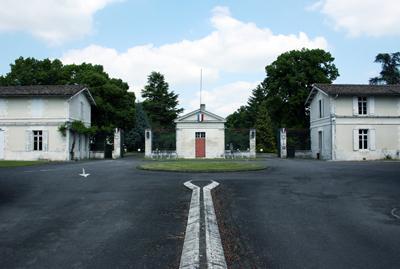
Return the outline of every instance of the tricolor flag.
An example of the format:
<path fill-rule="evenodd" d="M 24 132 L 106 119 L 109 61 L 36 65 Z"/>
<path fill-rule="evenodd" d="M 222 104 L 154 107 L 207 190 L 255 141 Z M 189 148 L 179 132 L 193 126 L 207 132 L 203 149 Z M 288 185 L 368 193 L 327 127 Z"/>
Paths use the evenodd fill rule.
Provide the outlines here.
<path fill-rule="evenodd" d="M 197 116 L 197 121 L 199 122 L 203 122 L 204 120 L 204 113 L 198 113 Z"/>

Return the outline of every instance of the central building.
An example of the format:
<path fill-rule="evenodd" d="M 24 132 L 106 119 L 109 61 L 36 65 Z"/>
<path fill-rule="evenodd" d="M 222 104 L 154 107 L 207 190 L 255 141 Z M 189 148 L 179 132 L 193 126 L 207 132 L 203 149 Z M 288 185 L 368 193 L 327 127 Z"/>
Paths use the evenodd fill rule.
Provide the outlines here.
<path fill-rule="evenodd" d="M 201 104 L 199 109 L 191 112 L 180 117 L 175 120 L 176 126 L 176 152 L 178 158 L 223 158 L 225 153 L 225 118 L 219 116 L 205 110 L 205 105 Z"/>

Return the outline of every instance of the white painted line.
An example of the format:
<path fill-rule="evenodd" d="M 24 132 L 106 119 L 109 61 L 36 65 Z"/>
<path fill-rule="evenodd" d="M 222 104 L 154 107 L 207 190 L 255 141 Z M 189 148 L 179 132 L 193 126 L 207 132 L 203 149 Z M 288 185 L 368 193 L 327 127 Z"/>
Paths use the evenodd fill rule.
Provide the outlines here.
<path fill-rule="evenodd" d="M 199 245 L 200 241 L 200 187 L 196 186 L 189 181 L 184 183 L 184 185 L 193 191 L 192 194 L 187 224 L 184 243 L 179 268 L 182 269 L 188 269 L 190 268 L 197 269 L 201 266 L 199 265 L 200 259 L 199 257 L 200 255 Z"/>
<path fill-rule="evenodd" d="M 85 178 L 87 178 L 90 174 L 85 172 L 85 170 L 86 169 L 82 168 L 82 174 L 78 174 L 81 176 Z"/>
<path fill-rule="evenodd" d="M 393 208 L 391 211 L 391 215 L 398 219 L 400 219 L 400 215 L 399 215 L 395 213 L 397 210 L 397 208 Z"/>
<path fill-rule="evenodd" d="M 203 188 L 203 193 L 205 216 L 206 245 L 207 265 L 207 269 L 227 269 L 227 266 L 225 258 L 219 231 L 217 220 L 215 213 L 211 192 L 211 190 L 219 185 L 219 183 L 214 181 Z"/>

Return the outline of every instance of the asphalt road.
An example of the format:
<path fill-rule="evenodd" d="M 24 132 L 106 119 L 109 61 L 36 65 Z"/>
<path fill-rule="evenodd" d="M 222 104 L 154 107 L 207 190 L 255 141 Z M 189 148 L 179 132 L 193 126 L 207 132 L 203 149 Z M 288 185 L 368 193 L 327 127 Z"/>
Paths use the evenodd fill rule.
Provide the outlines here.
<path fill-rule="evenodd" d="M 191 193 L 181 184 L 188 179 L 186 174 L 167 174 L 135 170 L 135 160 L 128 158 L 115 161 L 97 161 L 7 169 L 0 169 L 0 268 L 177 268 L 179 264 Z M 82 170 L 83 166 L 91 175 L 86 179 L 78 175 Z"/>
<path fill-rule="evenodd" d="M 400 268 L 400 220 L 390 213 L 395 207 L 399 210 L 394 212 L 400 213 L 400 162 L 328 162 L 308 160 L 286 160 L 268 159 L 270 169 L 263 172 L 224 175 L 220 177 L 221 185 L 214 197 L 217 202 L 222 233 L 229 268 L 386 268 Z"/>
<path fill-rule="evenodd" d="M 119 160 L 93 161 L 63 164 L 55 164 L 0 170 L 0 268 L 178 268 L 183 243 L 191 192 L 182 185 L 186 180 L 215 180 L 222 183 L 214 193 L 214 201 L 227 262 L 230 268 L 400 268 L 400 220 L 390 214 L 392 210 L 400 207 L 400 162 L 351 162 L 345 163 L 304 160 L 289 160 L 267 159 L 269 169 L 263 171 L 215 174 L 196 174 L 153 172 L 136 170 L 137 160 L 129 158 Z M 90 176 L 86 179 L 78 175 L 83 167 Z"/>

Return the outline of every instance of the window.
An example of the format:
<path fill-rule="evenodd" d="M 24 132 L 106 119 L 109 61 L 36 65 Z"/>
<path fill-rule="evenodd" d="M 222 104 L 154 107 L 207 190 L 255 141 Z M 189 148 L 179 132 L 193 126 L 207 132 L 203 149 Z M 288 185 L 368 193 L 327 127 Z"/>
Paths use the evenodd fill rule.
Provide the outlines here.
<path fill-rule="evenodd" d="M 323 116 L 323 101 L 321 98 L 319 101 L 319 118 L 322 118 Z"/>
<path fill-rule="evenodd" d="M 358 97 L 358 114 L 361 115 L 367 115 L 367 97 Z"/>
<path fill-rule="evenodd" d="M 205 132 L 196 132 L 195 135 L 196 138 L 205 138 L 206 136 L 205 137 Z"/>
<path fill-rule="evenodd" d="M 368 149 L 368 129 L 360 129 L 359 128 L 358 133 L 359 149 Z"/>
<path fill-rule="evenodd" d="M 33 150 L 36 151 L 42 151 L 43 149 L 43 131 L 39 130 L 35 130 L 34 132 L 33 130 Z"/>
<path fill-rule="evenodd" d="M 84 104 L 81 100 L 80 105 L 80 112 L 81 120 L 84 120 Z"/>

